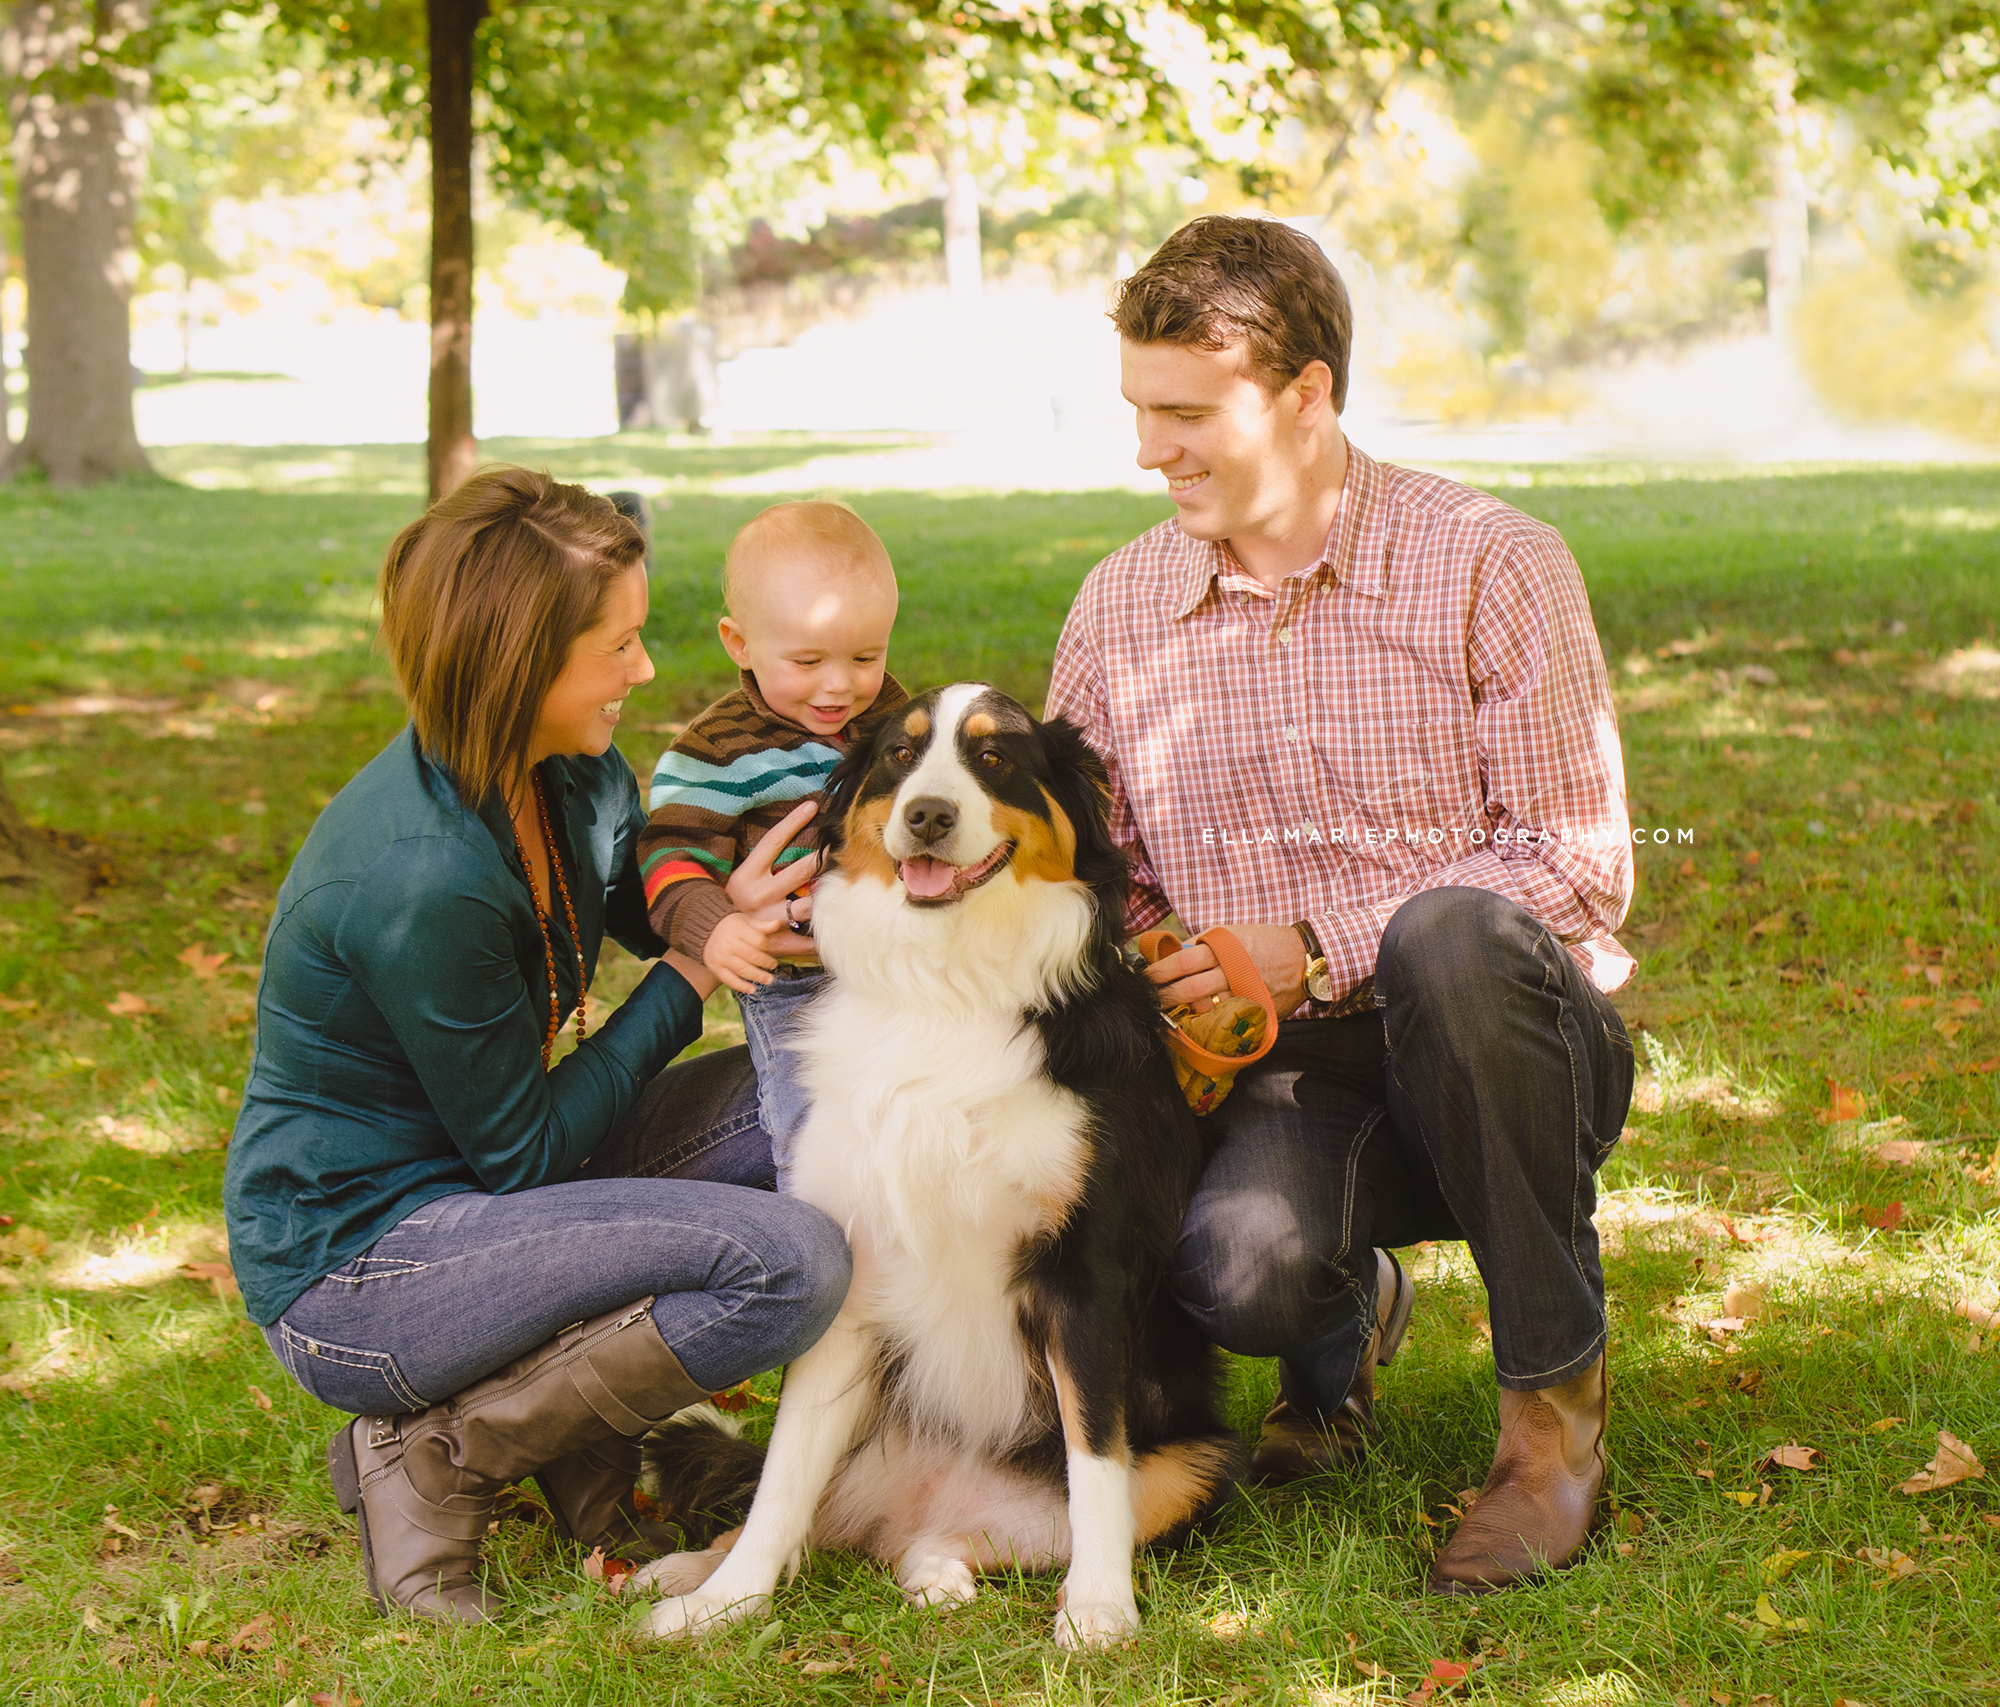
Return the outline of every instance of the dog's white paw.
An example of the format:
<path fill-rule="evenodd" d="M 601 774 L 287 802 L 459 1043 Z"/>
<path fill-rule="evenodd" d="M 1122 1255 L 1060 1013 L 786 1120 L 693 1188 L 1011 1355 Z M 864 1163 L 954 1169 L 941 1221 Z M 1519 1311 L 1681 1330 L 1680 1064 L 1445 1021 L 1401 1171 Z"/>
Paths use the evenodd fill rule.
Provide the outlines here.
<path fill-rule="evenodd" d="M 681 1552 L 665 1556 L 636 1569 L 628 1580 L 630 1589 L 656 1595 L 687 1596 L 708 1581 L 727 1555 L 726 1549 L 712 1549 L 695 1552 Z"/>
<path fill-rule="evenodd" d="M 1058 1646 L 1067 1649 L 1102 1647 L 1136 1633 L 1140 1626 L 1140 1618 L 1134 1602 L 1129 1598 L 1123 1601 L 1072 1602 L 1066 1593 L 1055 1620 L 1054 1638 Z"/>
<path fill-rule="evenodd" d="M 770 1594 L 751 1595 L 730 1601 L 706 1589 L 691 1594 L 661 1600 L 653 1609 L 646 1625 L 654 1638 L 673 1640 L 708 1634 L 764 1613 L 771 1605 Z"/>
<path fill-rule="evenodd" d="M 960 1604 L 972 1600 L 978 1592 L 977 1580 L 964 1559 L 945 1554 L 934 1554 L 907 1564 L 901 1574 L 900 1585 L 908 1598 L 915 1604 L 937 1606 Z"/>

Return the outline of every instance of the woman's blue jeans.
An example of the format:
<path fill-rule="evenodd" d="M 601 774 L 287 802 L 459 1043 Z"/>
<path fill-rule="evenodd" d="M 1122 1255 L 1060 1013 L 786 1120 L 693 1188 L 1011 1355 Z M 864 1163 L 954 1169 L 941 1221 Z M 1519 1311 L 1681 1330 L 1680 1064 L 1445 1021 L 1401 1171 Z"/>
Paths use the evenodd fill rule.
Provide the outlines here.
<path fill-rule="evenodd" d="M 694 1382 L 714 1391 L 780 1365 L 809 1348 L 829 1326 L 845 1296 L 852 1266 L 838 1226 L 816 1208 L 770 1192 L 770 1147 L 756 1123 L 753 1078 L 748 1121 L 728 1099 L 717 1109 L 675 1092 L 677 1069 L 669 1068 L 574 1179 L 506 1195 L 467 1192 L 436 1199 L 394 1227 L 365 1252 L 308 1289 L 264 1335 L 304 1390 L 336 1408 L 364 1415 L 414 1411 L 449 1396 L 589 1317 L 652 1294 L 656 1328 Z M 727 1091 L 744 1075 L 708 1067 L 693 1083 Z"/>

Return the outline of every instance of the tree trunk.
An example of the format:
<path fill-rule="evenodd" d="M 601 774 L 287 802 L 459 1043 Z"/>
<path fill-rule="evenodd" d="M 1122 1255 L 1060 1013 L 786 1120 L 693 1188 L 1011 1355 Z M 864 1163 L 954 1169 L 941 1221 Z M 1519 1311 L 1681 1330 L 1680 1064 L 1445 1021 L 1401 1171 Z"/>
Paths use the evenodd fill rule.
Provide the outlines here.
<path fill-rule="evenodd" d="M 0 892 L 49 884 L 65 894 L 80 893 L 88 888 L 90 877 L 88 864 L 57 842 L 31 828 L 20 815 L 4 782 L 0 777 Z"/>
<path fill-rule="evenodd" d="M 948 287 L 952 298 L 961 303 L 976 301 L 983 291 L 979 186 L 970 164 L 969 133 L 963 71 L 948 74 L 944 102 L 944 138 L 936 157 L 944 178 L 944 246 Z"/>
<path fill-rule="evenodd" d="M 39 466 L 55 486 L 77 486 L 151 470 L 133 422 L 129 295 L 138 269 L 132 222 L 146 154 L 147 73 L 115 63 L 110 56 L 125 38 L 148 23 L 150 0 L 16 0 L 9 54 L 27 313 L 28 418 L 23 440 L 8 467 Z"/>
<path fill-rule="evenodd" d="M 8 369 L 6 357 L 6 325 L 4 309 L 4 284 L 9 270 L 4 238 L 4 227 L 0 227 L 0 470 L 7 466 L 12 450 L 9 396 L 7 386 Z M 11 59 L 11 55 L 0 56 Z"/>
<path fill-rule="evenodd" d="M 431 346 L 428 448 L 429 489 L 433 503 L 464 479 L 476 464 L 478 452 L 472 421 L 471 359 L 474 259 L 472 145 L 473 50 L 475 30 L 487 11 L 486 0 L 428 0 L 430 137 L 432 180 Z"/>
<path fill-rule="evenodd" d="M 1798 153 L 1798 122 L 1795 102 L 1796 68 L 1788 56 L 1759 54 L 1757 68 L 1768 95 L 1775 133 L 1771 164 L 1773 190 L 1770 233 L 1766 264 L 1766 295 L 1771 332 L 1782 336 L 1790 330 L 1803 289 L 1809 250 L 1809 208 L 1807 188 Z"/>

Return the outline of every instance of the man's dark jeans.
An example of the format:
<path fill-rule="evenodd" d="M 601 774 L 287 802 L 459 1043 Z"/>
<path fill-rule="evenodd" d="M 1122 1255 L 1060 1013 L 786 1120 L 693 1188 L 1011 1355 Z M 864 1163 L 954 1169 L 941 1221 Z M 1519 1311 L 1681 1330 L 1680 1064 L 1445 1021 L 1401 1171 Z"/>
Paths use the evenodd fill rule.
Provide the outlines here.
<path fill-rule="evenodd" d="M 1450 887 L 1419 894 L 1392 916 L 1377 957 L 1375 1013 L 1285 1022 L 1271 1054 L 1243 1075 L 1208 1123 L 1218 1141 L 1184 1223 L 1175 1285 L 1184 1305 L 1222 1347 L 1244 1355 L 1280 1357 L 1282 1392 L 1295 1409 L 1329 1414 L 1352 1385 L 1374 1313 L 1377 1269 L 1370 1251 L 1430 1239 L 1465 1239 L 1486 1282 L 1498 1382 L 1521 1392 L 1557 1385 L 1587 1369 L 1606 1345 L 1604 1293 L 1596 1231 L 1594 1174 L 1621 1132 L 1634 1078 L 1633 1050 L 1619 1015 L 1546 928 L 1515 904 L 1484 889 Z"/>

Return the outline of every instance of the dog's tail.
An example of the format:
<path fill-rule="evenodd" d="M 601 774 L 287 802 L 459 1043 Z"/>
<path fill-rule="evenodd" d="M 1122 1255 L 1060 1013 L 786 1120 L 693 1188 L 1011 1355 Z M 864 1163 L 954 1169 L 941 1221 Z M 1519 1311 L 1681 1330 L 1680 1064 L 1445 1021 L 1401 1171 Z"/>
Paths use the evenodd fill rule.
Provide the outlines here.
<path fill-rule="evenodd" d="M 1142 1547 L 1169 1549 L 1180 1546 L 1197 1532 L 1205 1532 L 1237 1487 L 1247 1462 L 1241 1445 L 1233 1435 L 1220 1433 L 1169 1440 L 1138 1454 L 1133 1467 L 1132 1490 L 1137 1544 Z"/>
<path fill-rule="evenodd" d="M 719 1534 L 743 1522 L 758 1484 L 765 1448 L 742 1438 L 730 1421 L 707 1405 L 683 1411 L 642 1440 L 639 1486 L 658 1509 L 656 1520 L 678 1525 L 691 1549 L 705 1548 Z"/>

